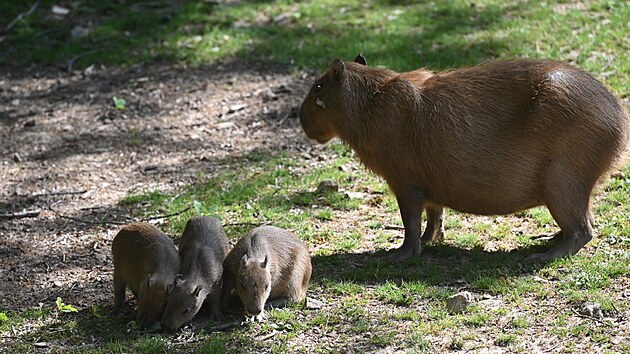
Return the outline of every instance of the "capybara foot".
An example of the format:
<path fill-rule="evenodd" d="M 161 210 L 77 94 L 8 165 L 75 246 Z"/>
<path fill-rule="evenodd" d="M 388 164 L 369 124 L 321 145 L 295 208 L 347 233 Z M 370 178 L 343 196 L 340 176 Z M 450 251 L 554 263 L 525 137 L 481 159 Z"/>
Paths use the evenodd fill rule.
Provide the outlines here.
<path fill-rule="evenodd" d="M 574 243 L 572 239 L 568 241 L 564 240 L 559 244 L 548 251 L 544 253 L 530 255 L 524 259 L 523 263 L 529 264 L 536 263 L 546 263 L 554 259 L 562 257 L 569 256 L 576 254 L 588 241 L 585 242 L 581 239 L 577 239 Z M 561 233 L 554 235 L 553 239 L 555 240 L 559 237 L 563 237 Z"/>
<path fill-rule="evenodd" d="M 421 239 L 422 244 L 425 244 L 437 242 L 442 242 L 444 239 L 444 232 L 441 230 L 436 230 L 438 231 L 429 234 L 425 232 L 422 236 Z"/>
<path fill-rule="evenodd" d="M 537 240 L 544 241 L 561 242 L 563 239 L 563 235 L 562 231 L 559 231 L 551 235 L 541 235 L 533 236 L 532 239 Z"/>
<path fill-rule="evenodd" d="M 386 259 L 394 261 L 402 261 L 411 258 L 411 257 L 420 255 L 422 250 L 419 244 L 417 248 L 411 247 L 404 245 L 399 248 L 390 250 L 386 256 Z"/>

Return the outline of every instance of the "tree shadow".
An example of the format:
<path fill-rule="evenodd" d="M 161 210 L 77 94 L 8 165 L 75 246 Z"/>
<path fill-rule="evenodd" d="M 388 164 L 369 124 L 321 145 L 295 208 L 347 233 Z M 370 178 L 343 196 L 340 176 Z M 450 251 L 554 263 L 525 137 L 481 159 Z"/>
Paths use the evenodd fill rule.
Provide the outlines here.
<path fill-rule="evenodd" d="M 380 1 L 367 5 L 383 16 L 382 21 L 366 25 L 363 9 L 353 4 L 317 8 L 311 4 L 298 4 L 280 14 L 272 13 L 268 6 L 275 1 L 231 1 L 201 2 L 189 0 L 130 3 L 125 2 L 89 4 L 82 1 L 77 3 L 70 16 L 53 20 L 44 6 L 39 8 L 19 31 L 13 30 L 1 44 L 6 54 L 1 60 L 13 65 L 26 62 L 55 63 L 65 66 L 85 67 L 93 63 L 104 63 L 110 65 L 186 60 L 203 63 L 204 52 L 210 52 L 209 56 L 221 61 L 232 61 L 292 63 L 302 67 L 322 67 L 334 56 L 353 57 L 360 51 L 379 62 L 395 63 L 399 70 L 413 69 L 419 66 L 448 67 L 464 64 L 473 64 L 498 56 L 517 39 L 478 38 L 472 39 L 472 35 L 502 21 L 505 10 L 497 6 L 478 6 L 474 4 L 396 1 Z M 17 6 L 7 6 L 5 16 L 7 23 L 23 9 Z M 317 12 L 317 16 L 326 16 L 330 21 L 310 22 L 308 12 Z M 394 31 L 385 31 L 383 24 L 398 22 L 402 25 Z M 215 38 L 218 29 L 238 38 Z M 86 36 L 76 36 L 77 28 L 85 29 Z M 522 4 L 516 2 L 511 8 L 518 9 Z"/>
<path fill-rule="evenodd" d="M 337 253 L 330 255 L 316 255 L 312 257 L 313 267 L 313 275 L 312 282 L 322 284 L 328 281 L 343 282 L 351 282 L 367 285 L 381 285 L 387 282 L 400 283 L 405 282 L 418 281 L 429 285 L 450 288 L 465 288 L 485 291 L 489 289 L 478 289 L 477 281 L 482 280 L 486 284 L 508 277 L 518 277 L 530 274 L 542 268 L 542 264 L 522 264 L 523 259 L 529 254 L 544 252 L 550 245 L 540 245 L 521 247 L 517 249 L 508 251 L 487 251 L 477 247 L 470 249 L 465 249 L 445 244 L 424 245 L 422 255 L 402 261 L 395 261 L 387 258 L 388 253 L 383 251 L 372 253 Z"/>

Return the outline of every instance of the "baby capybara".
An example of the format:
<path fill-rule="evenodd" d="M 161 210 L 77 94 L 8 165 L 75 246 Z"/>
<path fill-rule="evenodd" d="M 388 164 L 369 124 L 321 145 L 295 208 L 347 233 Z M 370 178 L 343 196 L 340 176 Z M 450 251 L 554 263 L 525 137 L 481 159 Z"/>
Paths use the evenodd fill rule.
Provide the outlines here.
<path fill-rule="evenodd" d="M 300 122 L 307 136 L 323 143 L 336 136 L 355 150 L 364 165 L 385 179 L 396 196 L 405 229 L 404 242 L 394 255 L 398 258 L 406 258 L 421 253 L 421 242 L 440 240 L 443 236 L 443 208 L 448 207 L 461 212 L 488 215 L 507 214 L 545 204 L 562 231 L 557 234 L 558 244 L 545 253 L 532 255 L 526 261 L 544 261 L 578 252 L 593 236 L 593 217 L 590 208 L 590 195 L 598 179 L 609 169 L 624 150 L 629 136 L 629 121 L 617 100 L 603 85 L 587 73 L 575 67 L 558 62 L 539 60 L 496 61 L 476 66 L 435 73 L 425 70 L 398 73 L 388 69 L 368 67 L 364 58 L 359 55 L 353 63 L 334 59 L 325 73 L 315 82 L 300 108 Z M 427 211 L 427 227 L 420 238 L 422 211 Z"/>
<path fill-rule="evenodd" d="M 176 275 L 173 289 L 168 298 L 166 306 L 160 322 L 162 328 L 170 331 L 174 331 L 185 323 L 193 319 L 205 301 L 211 308 L 210 319 L 218 319 L 222 318 L 220 299 L 221 295 L 221 280 L 223 269 L 223 263 L 228 251 L 228 239 L 219 219 L 203 216 L 193 218 L 188 221 L 179 244 L 179 251 L 181 262 L 181 274 Z"/>
<path fill-rule="evenodd" d="M 229 253 L 224 262 L 222 301 L 224 307 L 234 289 L 244 306 L 246 315 L 262 319 L 265 307 L 282 307 L 288 302 L 298 302 L 305 298 L 312 271 L 310 254 L 305 244 L 289 231 L 274 226 L 261 226 L 253 230 L 245 236 L 241 238 Z"/>
<path fill-rule="evenodd" d="M 145 223 L 133 223 L 123 227 L 115 237 L 112 243 L 112 249 L 114 268 L 113 280 L 115 301 L 115 308 L 124 308 L 126 286 L 132 291 L 137 300 L 137 311 L 136 322 L 141 328 L 150 327 L 159 321 L 165 306 L 168 295 L 172 288 L 175 275 L 179 273 L 180 265 L 179 255 L 171 238 L 151 224 Z"/>

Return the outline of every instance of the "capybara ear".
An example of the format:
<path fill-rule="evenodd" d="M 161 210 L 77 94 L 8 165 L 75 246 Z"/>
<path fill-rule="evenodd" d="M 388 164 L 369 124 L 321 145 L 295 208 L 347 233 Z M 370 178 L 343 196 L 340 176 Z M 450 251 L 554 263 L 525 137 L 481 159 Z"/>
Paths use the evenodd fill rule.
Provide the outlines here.
<path fill-rule="evenodd" d="M 367 66 L 367 61 L 365 57 L 364 57 L 360 52 L 354 60 L 354 62 L 358 63 L 362 65 Z"/>
<path fill-rule="evenodd" d="M 330 66 L 330 70 L 332 71 L 333 75 L 336 80 L 340 80 L 343 76 L 345 69 L 345 65 L 341 59 L 340 58 L 336 58 L 331 61 Z"/>
<path fill-rule="evenodd" d="M 152 287 L 155 283 L 155 279 L 153 275 L 154 274 L 149 274 L 147 278 L 147 285 L 148 287 Z"/>
<path fill-rule="evenodd" d="M 183 275 L 181 274 L 177 274 L 174 281 L 175 285 L 175 286 L 179 287 L 184 281 Z"/>
<path fill-rule="evenodd" d="M 263 267 L 263 269 L 267 267 L 268 259 L 268 258 L 266 255 L 265 258 L 261 263 L 260 265 L 262 269 Z"/>

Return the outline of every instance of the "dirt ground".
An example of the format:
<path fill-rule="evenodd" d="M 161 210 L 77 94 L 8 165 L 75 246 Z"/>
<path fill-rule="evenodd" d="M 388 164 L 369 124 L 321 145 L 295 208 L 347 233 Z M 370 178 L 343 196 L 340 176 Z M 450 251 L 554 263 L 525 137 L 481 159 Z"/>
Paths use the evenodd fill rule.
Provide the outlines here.
<path fill-rule="evenodd" d="M 0 72 L 0 215 L 0 310 L 19 310 L 53 304 L 57 296 L 80 309 L 96 304 L 109 304 L 112 300 L 111 280 L 112 268 L 110 244 L 120 225 L 133 220 L 134 211 L 120 206 L 119 202 L 131 192 L 157 189 L 171 191 L 189 183 L 200 170 L 210 176 L 231 160 L 254 150 L 298 149 L 317 154 L 321 149 L 306 140 L 297 120 L 297 109 L 308 88 L 313 75 L 307 73 L 291 74 L 285 69 L 245 66 L 233 63 L 197 68 L 160 64 L 122 68 L 91 67 L 83 71 L 69 72 L 31 68 L 16 72 Z M 114 107 L 113 96 L 127 100 L 124 109 Z M 35 217 L 19 218 L 17 212 L 35 211 Z"/>

